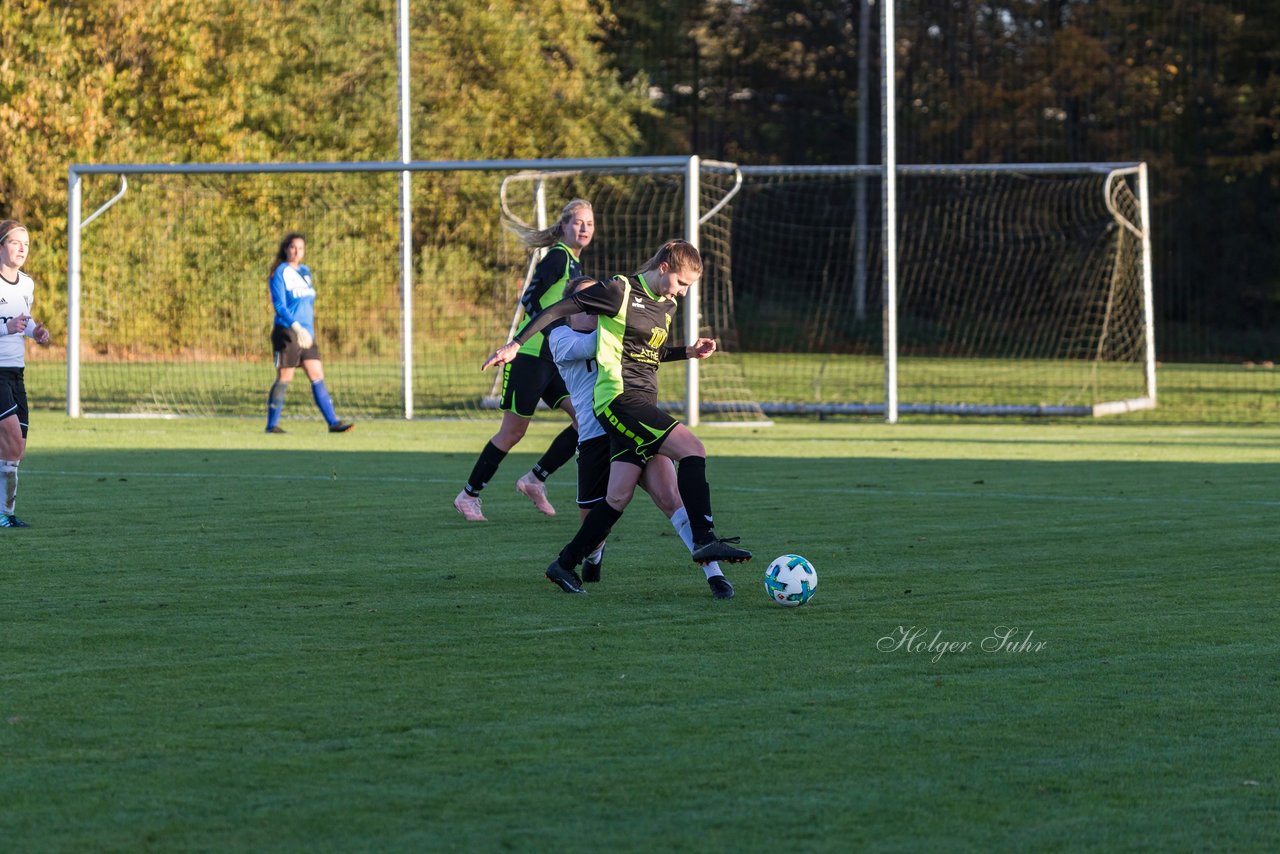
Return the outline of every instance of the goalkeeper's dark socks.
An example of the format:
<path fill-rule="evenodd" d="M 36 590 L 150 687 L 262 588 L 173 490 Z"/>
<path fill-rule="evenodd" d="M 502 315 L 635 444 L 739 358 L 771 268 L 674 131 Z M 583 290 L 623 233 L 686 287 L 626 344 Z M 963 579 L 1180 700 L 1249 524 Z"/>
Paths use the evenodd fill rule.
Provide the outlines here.
<path fill-rule="evenodd" d="M 267 419 L 266 432 L 274 432 L 277 427 L 282 412 L 289 383 L 280 381 L 276 381 L 272 386 L 269 392 L 267 411 Z"/>
<path fill-rule="evenodd" d="M 476 496 L 490 481 L 507 454 L 507 451 L 501 450 L 490 441 L 481 452 L 466 483 L 465 490 L 468 494 Z"/>
<path fill-rule="evenodd" d="M 333 425 L 337 424 L 339 420 L 336 414 L 324 380 L 320 379 L 312 382 L 313 397 L 317 406 L 328 424 Z"/>
<path fill-rule="evenodd" d="M 533 467 L 532 472 L 540 481 L 544 481 L 553 473 L 574 457 L 577 448 L 578 434 L 576 429 L 571 424 L 558 434 L 543 455 Z"/>
<path fill-rule="evenodd" d="M 687 511 L 694 546 L 702 546 L 714 539 L 712 511 L 709 486 L 706 479 L 706 457 L 696 456 L 687 456 L 679 461 L 677 476 L 677 485 L 682 502 Z"/>
<path fill-rule="evenodd" d="M 567 570 L 575 570 L 585 556 L 594 551 L 607 537 L 613 526 L 623 513 L 615 509 L 606 502 L 598 502 L 590 511 L 572 540 L 561 551 L 558 558 L 560 565 Z"/>

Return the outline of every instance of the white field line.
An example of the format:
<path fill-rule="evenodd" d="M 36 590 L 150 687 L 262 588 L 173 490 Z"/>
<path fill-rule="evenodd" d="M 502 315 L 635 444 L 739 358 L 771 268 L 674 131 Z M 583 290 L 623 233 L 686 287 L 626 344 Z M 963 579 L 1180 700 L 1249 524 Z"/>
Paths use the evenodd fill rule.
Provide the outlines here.
<path fill-rule="evenodd" d="M 907 490 L 873 486 L 855 486 L 838 488 L 808 487 L 803 490 L 808 495 L 841 495 L 911 497 L 966 500 L 988 499 L 1074 503 L 1098 503 L 1172 505 L 1223 505 L 1257 507 L 1280 507 L 1280 500 L 1225 498 L 1211 498 L 1188 496 L 1072 495 L 994 491 Z M 21 476 L 57 476 L 68 477 L 291 481 L 342 481 L 371 483 L 445 485 L 459 486 L 461 478 L 432 478 L 382 475 L 375 476 L 336 474 L 199 473 L 195 472 L 124 472 L 48 470 L 23 467 Z M 796 491 L 794 485 L 783 488 L 727 485 L 715 483 L 715 492 L 730 492 L 772 494 Z M 576 486 L 569 477 L 561 483 L 548 483 L 552 487 L 563 487 L 566 492 Z"/>

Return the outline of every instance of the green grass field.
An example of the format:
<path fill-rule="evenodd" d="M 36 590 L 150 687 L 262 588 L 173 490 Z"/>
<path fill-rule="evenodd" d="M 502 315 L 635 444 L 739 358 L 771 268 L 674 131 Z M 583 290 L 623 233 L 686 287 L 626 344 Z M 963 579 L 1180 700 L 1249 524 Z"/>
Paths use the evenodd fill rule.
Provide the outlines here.
<path fill-rule="evenodd" d="M 542 418 L 484 495 L 490 524 L 466 524 L 449 505 L 495 422 L 362 422 L 354 433 L 331 437 L 318 421 L 286 421 L 287 436 L 265 436 L 255 420 L 77 420 L 36 412 L 17 507 L 34 528 L 1 531 L 0 848 L 12 851 L 336 850 L 716 851 L 1275 850 L 1280 834 L 1280 691 L 1275 530 L 1280 503 L 1280 427 L 1160 426 L 1137 422 L 908 424 L 783 422 L 771 428 L 703 429 L 720 534 L 740 534 L 760 559 L 728 570 L 739 596 L 716 603 L 665 520 L 641 496 L 612 536 L 602 581 L 585 596 L 565 596 L 541 577 L 545 564 L 575 529 L 569 471 L 551 480 L 558 518 L 541 518 L 511 487 L 560 425 Z M 816 563 L 821 585 L 810 605 L 787 611 L 768 602 L 759 579 L 769 558 L 794 550 Z M 1013 650 L 987 640 L 1009 630 Z"/>
<path fill-rule="evenodd" d="M 899 401 L 903 404 L 996 404 L 1030 406 L 1073 406 L 1135 398 L 1146 393 L 1141 365 L 1078 361 L 908 358 L 899 362 Z M 81 367 L 81 397 L 85 413 L 176 414 L 187 416 L 261 415 L 274 374 L 270 361 L 176 361 L 86 362 Z M 878 357 L 841 355 L 726 353 L 700 365 L 704 399 L 711 402 L 763 401 L 786 404 L 884 403 L 884 364 Z M 1165 364 L 1157 372 L 1159 407 L 1134 417 L 1150 423 L 1240 423 L 1280 425 L 1280 372 L 1265 367 L 1219 364 Z M 482 397 L 494 393 L 495 372 L 478 372 L 485 350 L 456 348 L 447 352 L 419 353 L 414 364 L 414 400 L 416 417 L 492 417 L 478 406 Z M 343 413 L 360 418 L 397 417 L 403 413 L 402 368 L 397 360 L 325 360 L 329 388 Z M 28 362 L 26 383 L 33 407 L 66 411 L 66 365 L 60 359 L 46 357 Z M 683 399 L 685 362 L 676 362 L 664 368 L 664 397 Z M 299 373 L 289 394 L 293 406 L 310 404 L 305 379 Z"/>

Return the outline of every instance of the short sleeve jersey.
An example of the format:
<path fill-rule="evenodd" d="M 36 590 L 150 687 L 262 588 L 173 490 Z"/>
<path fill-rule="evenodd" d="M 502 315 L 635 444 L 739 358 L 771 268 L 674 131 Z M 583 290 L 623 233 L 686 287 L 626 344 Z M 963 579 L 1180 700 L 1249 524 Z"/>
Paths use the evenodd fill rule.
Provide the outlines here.
<path fill-rule="evenodd" d="M 582 275 L 580 259 L 562 242 L 557 242 L 537 265 L 533 275 L 520 300 L 527 316 L 524 326 L 536 319 L 544 309 L 562 299 L 565 286 L 570 280 Z M 545 342 L 545 332 L 538 332 L 522 345 L 519 352 L 553 361 Z"/>
<path fill-rule="evenodd" d="M 636 392 L 656 404 L 658 391 L 657 370 L 665 349 L 676 307 L 675 299 L 656 295 L 641 273 L 633 277 L 619 275 L 576 292 L 571 296 L 585 312 L 599 315 L 597 351 L 598 374 L 594 394 L 594 412 L 599 413 L 615 398 L 624 392 Z"/>
<path fill-rule="evenodd" d="M 31 309 L 34 298 L 34 284 L 32 279 L 23 272 L 18 271 L 17 280 L 13 283 L 0 276 L 0 327 L 7 323 L 9 319 L 21 316 L 31 316 Z M 9 334 L 5 328 L 0 328 L 0 367 L 22 368 L 25 363 L 25 333 Z"/>

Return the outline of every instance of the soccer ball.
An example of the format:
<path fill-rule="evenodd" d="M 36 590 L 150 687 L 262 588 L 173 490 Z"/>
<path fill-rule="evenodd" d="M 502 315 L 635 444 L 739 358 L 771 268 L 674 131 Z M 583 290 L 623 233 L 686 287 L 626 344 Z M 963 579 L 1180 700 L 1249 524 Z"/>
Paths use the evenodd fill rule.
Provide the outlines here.
<path fill-rule="evenodd" d="M 766 592 L 770 599 L 779 605 L 786 607 L 797 607 L 810 600 L 816 590 L 818 581 L 816 571 L 811 562 L 799 555 L 787 554 L 777 558 L 770 563 L 765 572 L 764 583 Z"/>

